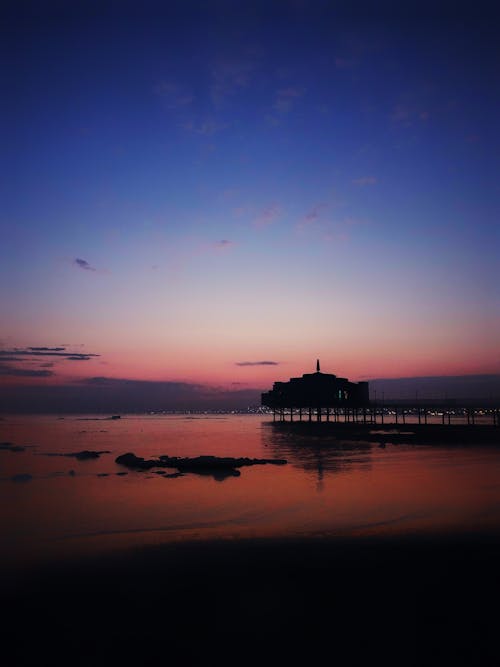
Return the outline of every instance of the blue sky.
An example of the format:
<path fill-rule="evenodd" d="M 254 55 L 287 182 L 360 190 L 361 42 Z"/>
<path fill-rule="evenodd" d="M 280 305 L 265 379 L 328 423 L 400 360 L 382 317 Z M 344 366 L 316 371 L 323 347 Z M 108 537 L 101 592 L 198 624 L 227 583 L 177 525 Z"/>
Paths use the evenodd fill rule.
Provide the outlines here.
<path fill-rule="evenodd" d="M 347 12 L 334 3 L 277 2 L 77 3 L 13 4 L 5 14 L 3 42 L 5 113 L 1 131 L 4 161 L 0 293 L 4 315 L 0 341 L 5 351 L 19 346 L 64 344 L 100 354 L 101 369 L 91 359 L 78 374 L 260 386 L 304 371 L 310 357 L 322 356 L 329 370 L 354 377 L 484 373 L 500 371 L 498 262 L 499 166 L 498 90 L 499 50 L 491 16 L 478 5 L 464 10 L 439 4 L 429 13 L 422 5 L 393 8 L 360 3 Z M 282 367 L 237 367 L 238 360 L 275 359 Z M 55 371 L 51 381 L 76 381 L 75 369 L 68 364 Z"/>

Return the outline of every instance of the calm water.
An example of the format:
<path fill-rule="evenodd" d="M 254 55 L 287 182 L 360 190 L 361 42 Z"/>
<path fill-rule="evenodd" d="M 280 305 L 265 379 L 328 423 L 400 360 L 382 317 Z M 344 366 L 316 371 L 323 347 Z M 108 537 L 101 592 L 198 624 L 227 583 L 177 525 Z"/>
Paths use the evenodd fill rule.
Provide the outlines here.
<path fill-rule="evenodd" d="M 27 447 L 23 452 L 0 450 L 0 520 L 3 566 L 11 562 L 35 562 L 67 556 L 170 541 L 273 536 L 351 536 L 373 534 L 404 534 L 500 532 L 500 447 L 487 446 L 454 447 L 391 445 L 381 448 L 375 443 L 343 442 L 286 434 L 274 428 L 268 417 L 244 415 L 210 416 L 126 416 L 114 421 L 93 417 L 4 417 L 0 422 L 0 441 Z M 169 479 L 151 472 L 130 472 L 115 463 L 117 455 L 130 451 L 147 458 L 164 454 L 182 456 L 210 455 L 287 458 L 287 466 L 255 466 L 241 469 L 241 476 L 217 480 L 211 476 L 191 474 Z M 85 450 L 107 450 L 98 459 L 82 461 L 63 455 Z"/>

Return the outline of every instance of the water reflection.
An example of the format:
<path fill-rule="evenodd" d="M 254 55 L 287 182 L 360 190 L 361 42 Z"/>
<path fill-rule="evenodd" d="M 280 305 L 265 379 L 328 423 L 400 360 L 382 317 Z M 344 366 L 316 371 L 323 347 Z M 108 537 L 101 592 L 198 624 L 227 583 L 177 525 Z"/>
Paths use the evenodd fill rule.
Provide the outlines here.
<path fill-rule="evenodd" d="M 325 475 L 343 473 L 355 469 L 359 471 L 370 471 L 372 466 L 371 457 L 372 447 L 371 443 L 360 441 L 343 441 L 331 436 L 309 434 L 304 432 L 292 432 L 279 423 L 271 422 L 262 424 L 262 444 L 264 449 L 272 452 L 273 457 L 287 459 L 288 464 L 309 472 L 315 472 L 317 476 L 317 490 L 322 492 Z"/>

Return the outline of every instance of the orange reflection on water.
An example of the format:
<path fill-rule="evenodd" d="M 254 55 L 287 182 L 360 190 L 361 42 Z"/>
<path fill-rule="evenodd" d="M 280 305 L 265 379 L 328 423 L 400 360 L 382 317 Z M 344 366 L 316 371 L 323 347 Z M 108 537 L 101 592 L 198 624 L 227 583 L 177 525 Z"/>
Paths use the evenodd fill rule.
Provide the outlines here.
<path fill-rule="evenodd" d="M 218 417 L 126 417 L 117 421 L 46 417 L 10 417 L 1 422 L 1 440 L 19 445 L 35 445 L 22 452 L 1 450 L 0 522 L 5 548 L 3 558 L 32 561 L 81 553 L 98 553 L 109 549 L 182 540 L 254 537 L 432 533 L 441 532 L 498 531 L 500 524 L 500 453 L 493 447 L 388 446 L 384 449 L 366 442 L 343 442 L 286 434 L 259 416 L 234 416 Z M 130 472 L 115 463 L 115 457 L 129 450 L 147 458 L 164 454 L 186 456 L 209 455 L 287 458 L 287 466 L 259 465 L 240 469 L 241 475 L 218 481 L 213 476 L 193 474 L 168 479 L 153 472 Z M 95 460 L 81 461 L 65 455 L 86 449 L 104 452 Z"/>

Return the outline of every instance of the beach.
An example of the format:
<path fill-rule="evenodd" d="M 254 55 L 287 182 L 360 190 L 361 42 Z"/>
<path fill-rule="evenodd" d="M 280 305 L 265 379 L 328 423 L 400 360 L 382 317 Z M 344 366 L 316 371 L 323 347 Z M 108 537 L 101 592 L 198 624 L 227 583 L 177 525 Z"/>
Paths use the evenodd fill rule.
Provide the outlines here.
<path fill-rule="evenodd" d="M 216 541 L 133 550 L 115 557 L 68 564 L 31 576 L 6 597 L 3 651 L 10 665 L 34 665 L 183 664 L 187 665 L 282 664 L 317 664 L 498 665 L 498 561 L 500 546 L 497 540 L 461 537 L 445 539 L 349 539 Z"/>

